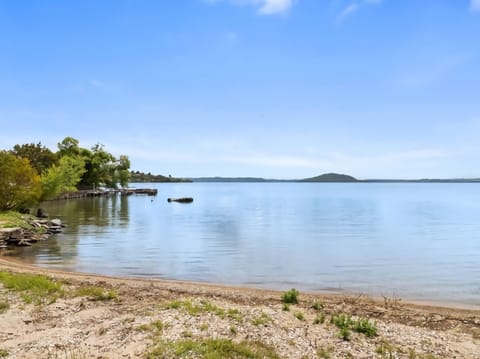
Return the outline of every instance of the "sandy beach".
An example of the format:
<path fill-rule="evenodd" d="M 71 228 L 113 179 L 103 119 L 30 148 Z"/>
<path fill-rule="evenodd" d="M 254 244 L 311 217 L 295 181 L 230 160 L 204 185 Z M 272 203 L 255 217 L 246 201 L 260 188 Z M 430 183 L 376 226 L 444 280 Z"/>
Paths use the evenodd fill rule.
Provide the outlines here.
<path fill-rule="evenodd" d="M 5 303 L 0 315 L 0 355 L 10 358 L 114 358 L 233 357 L 324 358 L 480 358 L 480 310 L 409 303 L 397 298 L 374 299 L 360 294 L 313 294 L 299 293 L 298 304 L 284 305 L 281 300 L 282 292 L 187 282 L 123 278 L 57 271 L 34 267 L 10 257 L 2 256 L 0 260 L 0 272 L 15 274 L 42 274 L 61 284 L 65 293 L 81 293 L 82 288 L 100 288 L 105 292 L 114 295 L 97 298 L 86 295 L 63 295 L 48 303 L 26 303 L 24 295 L 0 284 L 0 302 Z M 353 321 L 367 319 L 377 328 L 374 336 L 352 330 L 347 339 L 342 337 L 338 326 L 331 320 L 343 315 Z"/>

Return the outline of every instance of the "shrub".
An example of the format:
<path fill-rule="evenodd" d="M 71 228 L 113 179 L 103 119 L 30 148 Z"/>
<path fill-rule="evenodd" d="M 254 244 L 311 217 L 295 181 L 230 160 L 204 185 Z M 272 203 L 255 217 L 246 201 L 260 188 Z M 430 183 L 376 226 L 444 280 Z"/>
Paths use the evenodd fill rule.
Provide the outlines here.
<path fill-rule="evenodd" d="M 291 289 L 283 293 L 282 294 L 281 299 L 283 303 L 292 304 L 297 304 L 298 302 L 298 298 L 299 292 L 294 288 Z"/>
<path fill-rule="evenodd" d="M 338 327 L 340 329 L 345 328 L 349 328 L 352 322 L 351 317 L 345 314 L 341 313 L 342 314 L 337 314 L 333 315 L 331 319 L 331 323 Z"/>
<path fill-rule="evenodd" d="M 377 329 L 375 323 L 370 322 L 367 318 L 361 318 L 354 322 L 353 323 L 353 330 L 356 332 L 365 334 L 368 337 L 373 337 L 377 335 Z"/>

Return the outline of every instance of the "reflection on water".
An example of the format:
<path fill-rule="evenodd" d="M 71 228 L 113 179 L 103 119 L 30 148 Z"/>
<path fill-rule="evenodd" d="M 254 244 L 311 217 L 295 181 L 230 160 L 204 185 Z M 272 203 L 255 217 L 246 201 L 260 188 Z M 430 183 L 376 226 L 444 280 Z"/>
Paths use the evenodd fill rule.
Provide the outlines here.
<path fill-rule="evenodd" d="M 305 290 L 344 290 L 391 296 L 480 304 L 480 265 L 478 261 L 480 257 L 480 186 L 473 184 L 326 184 L 277 183 L 243 184 L 220 183 L 158 184 L 158 197 L 136 196 L 121 196 L 45 203 L 45 207 L 50 214 L 62 218 L 69 226 L 63 234 L 55 236 L 43 243 L 21 250 L 20 256 L 39 265 L 71 270 L 119 275 L 158 277 L 252 285 L 282 289 L 293 287 Z M 194 204 L 167 203 L 166 197 L 190 196 L 195 198 Z"/>

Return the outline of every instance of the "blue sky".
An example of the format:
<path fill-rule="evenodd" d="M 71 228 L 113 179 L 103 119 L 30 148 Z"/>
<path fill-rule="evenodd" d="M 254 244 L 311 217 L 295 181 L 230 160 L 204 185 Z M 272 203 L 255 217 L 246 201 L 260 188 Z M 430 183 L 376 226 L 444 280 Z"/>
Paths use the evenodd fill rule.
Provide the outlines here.
<path fill-rule="evenodd" d="M 102 143 L 113 153 L 130 155 L 132 169 L 177 176 L 255 176 L 285 178 L 308 177 L 327 172 L 340 172 L 366 178 L 480 177 L 480 0 L 101 0 L 56 1 L 0 0 L 0 148 L 7 149 L 18 143 L 41 142 L 52 149 L 65 136 L 74 136 L 84 147 Z"/>

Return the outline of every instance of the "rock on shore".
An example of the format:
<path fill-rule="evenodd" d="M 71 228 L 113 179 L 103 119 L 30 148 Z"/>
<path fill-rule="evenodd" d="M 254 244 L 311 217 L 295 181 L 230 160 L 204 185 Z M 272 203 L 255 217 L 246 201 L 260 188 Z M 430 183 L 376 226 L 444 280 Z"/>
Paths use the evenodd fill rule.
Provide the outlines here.
<path fill-rule="evenodd" d="M 60 233 L 64 226 L 59 218 L 50 220 L 46 219 L 31 218 L 26 220 L 32 229 L 28 229 L 20 227 L 0 228 L 0 248 L 5 248 L 9 245 L 28 246 L 39 241 L 48 239 L 53 234 Z"/>

